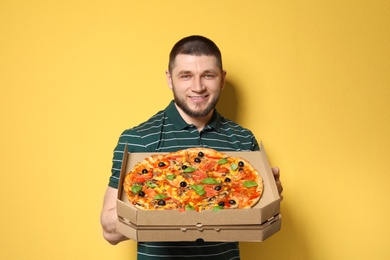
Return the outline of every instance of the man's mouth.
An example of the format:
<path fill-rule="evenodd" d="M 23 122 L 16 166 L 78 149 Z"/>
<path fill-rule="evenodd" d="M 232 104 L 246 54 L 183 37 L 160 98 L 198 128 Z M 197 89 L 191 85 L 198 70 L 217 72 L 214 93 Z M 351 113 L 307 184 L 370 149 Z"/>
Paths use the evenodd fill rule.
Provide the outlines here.
<path fill-rule="evenodd" d="M 189 98 L 194 101 L 197 102 L 201 102 L 205 100 L 208 96 L 209 95 L 205 95 L 203 96 L 190 96 Z"/>

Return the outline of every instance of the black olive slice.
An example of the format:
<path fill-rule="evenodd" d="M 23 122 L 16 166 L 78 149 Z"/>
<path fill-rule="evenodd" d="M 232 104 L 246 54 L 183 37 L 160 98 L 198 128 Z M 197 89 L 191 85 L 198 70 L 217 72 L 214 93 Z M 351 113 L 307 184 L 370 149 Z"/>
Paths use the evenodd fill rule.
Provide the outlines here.
<path fill-rule="evenodd" d="M 225 202 L 222 201 L 218 203 L 218 206 L 223 207 L 225 206 Z"/>

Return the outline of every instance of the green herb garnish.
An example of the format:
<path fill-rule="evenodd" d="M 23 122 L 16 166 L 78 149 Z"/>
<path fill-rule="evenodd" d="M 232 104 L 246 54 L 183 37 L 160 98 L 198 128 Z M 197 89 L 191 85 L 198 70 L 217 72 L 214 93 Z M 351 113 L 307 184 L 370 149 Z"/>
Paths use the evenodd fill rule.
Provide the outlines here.
<path fill-rule="evenodd" d="M 206 191 L 204 190 L 202 185 L 191 185 L 191 188 L 195 190 L 195 191 L 198 195 L 202 196 L 206 194 Z"/>
<path fill-rule="evenodd" d="M 188 167 L 182 171 L 186 173 L 191 173 L 195 171 L 196 169 L 197 168 Z"/>
<path fill-rule="evenodd" d="M 232 163 L 230 167 L 232 171 L 233 170 L 234 171 L 238 169 L 238 165 L 236 163 Z"/>
<path fill-rule="evenodd" d="M 157 194 L 154 198 L 154 200 L 158 200 L 167 198 L 167 196 L 163 194 Z"/>
<path fill-rule="evenodd" d="M 176 176 L 177 175 L 172 174 L 171 175 L 167 175 L 166 177 L 167 179 L 172 181 Z"/>
<path fill-rule="evenodd" d="M 218 211 L 224 208 L 222 206 L 218 206 L 218 205 L 214 207 L 213 210 L 214 211 Z"/>
<path fill-rule="evenodd" d="M 157 187 L 157 185 L 151 181 L 150 180 L 146 182 L 146 185 L 151 188 L 153 188 Z"/>
<path fill-rule="evenodd" d="M 195 210 L 195 208 L 189 204 L 188 203 L 185 207 L 185 210 Z"/>
<path fill-rule="evenodd" d="M 244 181 L 243 184 L 245 187 L 250 188 L 251 187 L 255 187 L 259 185 L 255 182 L 253 181 Z"/>
<path fill-rule="evenodd" d="M 201 182 L 205 184 L 220 184 L 220 182 L 212 178 L 204 178 L 206 179 L 202 179 Z"/>
<path fill-rule="evenodd" d="M 142 186 L 135 185 L 131 187 L 131 191 L 135 194 L 142 190 Z"/>
<path fill-rule="evenodd" d="M 228 160 L 224 158 L 223 158 L 219 160 L 218 163 L 219 164 L 224 164 L 228 163 Z"/>

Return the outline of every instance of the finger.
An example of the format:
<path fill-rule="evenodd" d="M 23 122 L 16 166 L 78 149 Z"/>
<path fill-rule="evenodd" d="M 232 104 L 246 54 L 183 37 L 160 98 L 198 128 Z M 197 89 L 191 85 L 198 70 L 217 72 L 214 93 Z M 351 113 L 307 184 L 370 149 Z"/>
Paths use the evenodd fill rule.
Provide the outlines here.
<path fill-rule="evenodd" d="M 275 179 L 276 180 L 280 178 L 280 171 L 279 167 L 275 167 L 271 168 L 271 169 Z"/>
<path fill-rule="evenodd" d="M 277 180 L 276 183 L 279 194 L 281 194 L 283 191 L 283 187 L 280 180 Z"/>

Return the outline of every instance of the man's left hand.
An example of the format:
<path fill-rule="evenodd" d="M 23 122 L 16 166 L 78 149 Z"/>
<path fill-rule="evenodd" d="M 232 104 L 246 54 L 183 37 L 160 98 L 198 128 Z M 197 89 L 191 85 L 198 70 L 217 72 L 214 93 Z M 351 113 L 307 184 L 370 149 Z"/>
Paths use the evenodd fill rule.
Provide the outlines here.
<path fill-rule="evenodd" d="M 278 167 L 274 167 L 273 169 L 272 167 L 272 172 L 274 176 L 275 180 L 278 190 L 278 191 L 282 202 L 283 198 L 283 194 L 282 196 L 283 189 L 282 182 L 281 184 L 280 177 L 280 169 Z"/>

